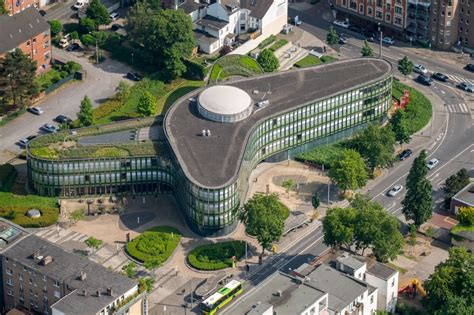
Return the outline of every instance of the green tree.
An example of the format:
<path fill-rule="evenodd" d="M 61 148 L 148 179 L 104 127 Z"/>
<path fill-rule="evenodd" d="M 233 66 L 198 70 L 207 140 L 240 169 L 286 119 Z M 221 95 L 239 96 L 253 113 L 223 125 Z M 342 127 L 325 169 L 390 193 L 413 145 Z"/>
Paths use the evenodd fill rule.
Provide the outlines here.
<path fill-rule="evenodd" d="M 124 101 L 130 96 L 130 84 L 124 81 L 120 81 L 116 89 L 116 93 L 117 92 L 115 96 L 116 99 L 123 102 Z"/>
<path fill-rule="evenodd" d="M 13 51 L 6 54 L 2 60 L 0 57 L 0 105 L 12 105 L 14 109 L 29 105 L 32 98 L 38 96 L 39 92 L 38 87 L 35 81 L 35 77 L 37 68 L 37 63 L 30 58 L 17 48 Z"/>
<path fill-rule="evenodd" d="M 70 33 L 71 38 L 73 41 L 78 40 L 79 40 L 79 33 L 76 31 L 74 31 Z"/>
<path fill-rule="evenodd" d="M 374 125 L 370 125 L 365 129 L 356 135 L 350 143 L 349 147 L 357 150 L 365 161 L 370 173 L 373 174 L 376 168 L 384 168 L 392 165 L 394 158 L 394 151 L 395 137 L 391 129 Z"/>
<path fill-rule="evenodd" d="M 265 50 L 261 51 L 257 58 L 257 61 L 265 72 L 272 72 L 278 69 L 279 67 L 279 63 L 278 59 L 271 50 L 267 49 L 263 49 Z"/>
<path fill-rule="evenodd" d="M 408 130 L 406 125 L 405 114 L 402 110 L 398 109 L 391 118 L 390 121 L 390 125 L 393 132 L 396 140 L 402 147 L 403 143 L 407 143 L 409 142 L 411 138 Z"/>
<path fill-rule="evenodd" d="M 87 246 L 93 249 L 93 254 L 102 244 L 103 243 L 102 240 L 100 240 L 92 236 L 91 236 L 84 241 Z"/>
<path fill-rule="evenodd" d="M 327 211 L 326 215 L 323 220 L 324 244 L 331 247 L 335 249 L 340 248 L 342 245 L 348 249 L 353 245 L 354 241 L 354 222 L 356 215 L 356 211 L 352 208 L 332 208 Z"/>
<path fill-rule="evenodd" d="M 155 114 L 156 112 L 156 100 L 154 96 L 148 91 L 145 91 L 139 98 L 137 106 L 137 112 L 143 117 L 147 117 Z"/>
<path fill-rule="evenodd" d="M 288 179 L 283 181 L 282 186 L 285 190 L 287 193 L 289 198 L 290 191 L 295 185 L 295 183 L 293 179 Z"/>
<path fill-rule="evenodd" d="M 446 208 L 449 208 L 452 197 L 457 193 L 463 188 L 469 184 L 470 180 L 468 171 L 464 167 L 456 173 L 447 178 L 442 188 L 445 195 L 444 202 Z"/>
<path fill-rule="evenodd" d="M 146 0 L 150 8 L 150 9 L 158 11 L 162 9 L 162 1 L 160 0 Z"/>
<path fill-rule="evenodd" d="M 183 74 L 187 70 L 182 59 L 190 57 L 195 46 L 195 42 L 191 18 L 182 10 L 160 10 L 157 14 L 147 3 L 138 2 L 130 11 L 128 18 L 129 36 L 130 41 L 136 46 L 140 48 L 140 59 L 150 64 L 155 65 L 164 70 L 164 74 L 168 79 L 172 79 Z"/>
<path fill-rule="evenodd" d="M 80 20 L 79 24 L 81 28 L 83 33 L 89 33 L 98 29 L 98 25 L 96 21 L 90 18 L 86 17 L 85 17 Z"/>
<path fill-rule="evenodd" d="M 146 290 L 147 293 L 151 292 L 153 288 L 155 281 L 153 278 L 148 277 L 144 277 L 139 279 L 139 291 L 142 292 Z"/>
<path fill-rule="evenodd" d="M 260 194 L 256 194 L 244 204 L 244 212 L 241 218 L 247 229 L 251 234 L 256 236 L 259 243 L 262 247 L 262 256 L 265 249 L 269 249 L 273 243 L 278 241 L 283 233 L 284 226 L 284 222 L 288 216 L 288 209 L 280 203 L 277 194 L 264 195 Z"/>
<path fill-rule="evenodd" d="M 136 272 L 137 265 L 133 262 L 131 262 L 122 267 L 122 269 L 126 274 L 129 278 L 133 278 L 135 276 Z"/>
<path fill-rule="evenodd" d="M 82 45 L 83 45 L 87 48 L 94 46 L 96 44 L 96 40 L 92 35 L 88 34 L 83 34 L 85 35 L 82 35 L 80 40 L 81 40 Z"/>
<path fill-rule="evenodd" d="M 458 211 L 458 218 L 461 224 L 467 226 L 474 226 L 474 207 L 470 206 L 472 207 L 460 207 Z"/>
<path fill-rule="evenodd" d="M 402 213 L 404 214 L 407 221 L 412 220 L 417 229 L 432 216 L 432 186 L 430 182 L 426 177 L 428 170 L 426 164 L 426 152 L 423 150 L 417 158 L 415 158 L 406 180 L 407 191 L 405 198 L 402 202 Z"/>
<path fill-rule="evenodd" d="M 106 7 L 104 6 L 100 0 L 91 0 L 88 7 L 87 8 L 86 13 L 87 17 L 93 20 L 99 25 L 105 25 L 110 23 L 111 21 L 109 14 Z"/>
<path fill-rule="evenodd" d="M 372 245 L 372 251 L 375 256 L 379 261 L 384 262 L 395 259 L 402 250 L 404 245 L 403 237 L 399 230 L 400 230 L 400 224 L 398 220 L 394 217 L 387 215 L 381 223 L 379 227 L 379 232 Z"/>
<path fill-rule="evenodd" d="M 427 295 L 423 302 L 428 314 L 434 314 L 438 315 L 445 314 L 474 314 L 474 253 L 470 253 L 463 247 L 454 247 L 449 250 L 449 258 L 435 267 L 435 271 L 430 275 L 429 279 L 424 282 L 424 287 L 426 291 Z"/>
<path fill-rule="evenodd" d="M 161 260 L 157 257 L 153 256 L 145 261 L 144 263 L 144 267 L 149 270 L 152 271 L 153 277 L 154 279 L 155 277 L 155 272 L 157 268 L 161 265 Z"/>
<path fill-rule="evenodd" d="M 5 6 L 5 0 L 0 0 L 0 15 L 7 14 L 9 13 L 7 12 L 9 12 Z"/>
<path fill-rule="evenodd" d="M 318 196 L 318 194 L 319 193 L 315 192 L 312 197 L 312 200 L 311 200 L 313 208 L 316 210 L 320 205 L 320 200 Z"/>
<path fill-rule="evenodd" d="M 50 20 L 48 22 L 50 26 L 50 30 L 52 34 L 52 36 L 54 36 L 59 33 L 63 31 L 63 27 L 62 23 L 58 20 Z"/>
<path fill-rule="evenodd" d="M 406 56 L 403 57 L 403 58 L 398 61 L 398 68 L 399 70 L 405 77 L 413 72 L 413 62 Z"/>
<path fill-rule="evenodd" d="M 338 43 L 339 41 L 339 36 L 335 29 L 331 26 L 327 35 L 327 42 L 329 45 L 333 45 Z"/>
<path fill-rule="evenodd" d="M 332 181 L 336 183 L 339 188 L 345 193 L 347 189 L 354 190 L 363 187 L 367 183 L 368 177 L 365 164 L 362 158 L 358 152 L 354 150 L 349 150 L 345 149 L 342 153 L 341 157 L 333 162 L 329 171 L 329 176 Z"/>
<path fill-rule="evenodd" d="M 373 55 L 373 50 L 369 45 L 367 41 L 368 40 L 364 40 L 364 44 L 361 50 L 361 53 L 363 57 L 372 57 Z"/>
<path fill-rule="evenodd" d="M 93 124 L 93 113 L 91 100 L 86 95 L 82 101 L 81 100 L 80 110 L 77 115 L 80 125 L 81 126 L 89 126 Z"/>

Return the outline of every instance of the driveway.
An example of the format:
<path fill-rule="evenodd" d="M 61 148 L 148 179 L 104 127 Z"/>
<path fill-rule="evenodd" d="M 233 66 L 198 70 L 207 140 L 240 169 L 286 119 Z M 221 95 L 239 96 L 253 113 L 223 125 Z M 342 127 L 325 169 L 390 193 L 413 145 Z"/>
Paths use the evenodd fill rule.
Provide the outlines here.
<path fill-rule="evenodd" d="M 84 58 L 79 57 L 78 55 L 53 48 L 53 58 L 63 61 L 68 61 L 72 60 L 81 64 L 83 68 L 87 73 L 86 79 L 81 82 L 73 82 L 54 92 L 44 99 L 35 105 L 43 108 L 45 114 L 38 116 L 28 112 L 17 118 L 6 125 L 0 128 L 0 163 L 5 163 L 22 150 L 15 144 L 18 140 L 34 134 L 39 133 L 39 129 L 43 124 L 52 122 L 53 118 L 60 114 L 66 115 L 74 119 L 79 109 L 80 103 L 86 94 L 94 103 L 94 107 L 115 93 L 115 89 L 120 81 L 124 79 L 125 74 L 130 71 L 129 67 L 109 58 L 98 66 L 91 64 Z"/>

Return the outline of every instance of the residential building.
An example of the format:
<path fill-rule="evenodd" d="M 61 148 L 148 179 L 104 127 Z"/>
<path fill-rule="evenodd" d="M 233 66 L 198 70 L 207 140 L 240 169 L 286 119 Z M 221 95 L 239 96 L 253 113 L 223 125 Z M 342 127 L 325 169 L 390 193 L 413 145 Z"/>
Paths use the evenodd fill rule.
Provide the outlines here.
<path fill-rule="evenodd" d="M 431 45 L 435 48 L 445 50 L 449 49 L 458 42 L 459 15 L 460 4 L 458 0 L 433 0 L 431 8 Z"/>
<path fill-rule="evenodd" d="M 377 28 L 378 22 L 382 26 L 384 33 L 403 34 L 407 25 L 407 16 L 408 0 L 336 0 L 334 7 L 337 10 L 340 17 L 348 18 L 350 22 L 369 24 L 373 30 Z"/>
<path fill-rule="evenodd" d="M 8 15 L 14 15 L 19 13 L 23 11 L 28 8 L 33 7 L 37 9 L 41 8 L 40 7 L 40 0 L 4 0 L 4 6 L 8 11 Z M 1 32 L 1 27 L 0 30 Z"/>
<path fill-rule="evenodd" d="M 455 214 L 457 214 L 459 210 L 459 208 L 464 207 L 474 207 L 474 182 L 471 182 L 452 197 L 450 204 L 450 211 Z"/>
<path fill-rule="evenodd" d="M 29 7 L 21 12 L 12 16 L 4 15 L 0 16 L 0 58 L 2 58 L 5 54 L 18 48 L 25 54 L 29 56 L 37 63 L 37 73 L 43 72 L 50 69 L 52 54 L 52 49 L 50 31 L 50 26 L 34 7 Z"/>
<path fill-rule="evenodd" d="M 474 53 L 474 0 L 458 0 L 459 5 L 458 36 L 458 42 L 467 52 Z"/>
<path fill-rule="evenodd" d="M 430 41 L 430 18 L 431 0 L 408 0 L 407 16 L 406 39 L 413 43 L 418 42 L 422 44 L 427 45 Z"/>
<path fill-rule="evenodd" d="M 368 259 L 364 257 L 347 255 L 344 255 L 336 259 L 336 268 L 341 271 L 367 283 L 372 286 L 377 288 L 377 310 L 385 310 L 388 312 L 394 312 L 397 302 L 399 273 L 398 271 L 387 266 L 372 259 Z"/>
<path fill-rule="evenodd" d="M 65 155 L 61 145 L 55 146 L 59 150 L 57 156 L 43 155 L 37 148 L 56 143 L 58 136 L 43 136 L 33 140 L 27 147 L 29 184 L 31 189 L 41 195 L 71 197 L 117 194 L 126 195 L 155 194 L 172 191 L 190 228 L 200 235 L 216 236 L 229 234 L 237 227 L 239 210 L 245 200 L 250 173 L 260 161 L 283 161 L 316 146 L 348 137 L 369 124 L 382 122 L 391 105 L 392 65 L 385 60 L 373 58 L 359 58 L 334 62 L 320 66 L 246 78 L 224 84 L 204 87 L 194 91 L 176 101 L 164 117 L 125 121 L 100 127 L 77 129 L 70 139 L 76 143 L 77 149 Z M 126 147 L 126 156 L 93 157 L 92 150 L 117 146 Z"/>
<path fill-rule="evenodd" d="M 62 248 L 41 238 L 27 232 L 20 227 L 4 219 L 0 219 L 0 254 L 2 285 L 2 304 L 5 311 L 15 308 L 25 309 L 37 313 L 60 315 L 73 314 L 95 314 L 99 315 L 122 314 L 139 315 L 143 314 L 143 305 L 146 292 L 140 292 L 137 283 L 122 275 L 115 273 L 100 265 L 86 258 L 66 251 Z"/>

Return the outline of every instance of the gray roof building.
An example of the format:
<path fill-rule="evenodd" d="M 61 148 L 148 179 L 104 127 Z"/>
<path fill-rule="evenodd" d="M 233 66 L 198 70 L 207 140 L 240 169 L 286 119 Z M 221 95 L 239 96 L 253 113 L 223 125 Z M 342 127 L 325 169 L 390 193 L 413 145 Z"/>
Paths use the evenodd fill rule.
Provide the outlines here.
<path fill-rule="evenodd" d="M 265 15 L 271 6 L 273 2 L 273 0 L 241 0 L 241 7 L 250 10 L 250 16 L 251 16 L 257 19 L 262 19 Z"/>
<path fill-rule="evenodd" d="M 465 187 L 452 197 L 452 199 L 464 204 L 467 206 L 474 206 L 474 183 L 472 182 Z"/>
<path fill-rule="evenodd" d="M 43 17 L 39 13 L 37 9 L 33 7 L 29 7 L 23 11 L 12 16 L 4 15 L 0 15 L 0 54 L 5 53 L 17 47 L 23 43 L 43 32 L 49 31 L 50 27 Z"/>

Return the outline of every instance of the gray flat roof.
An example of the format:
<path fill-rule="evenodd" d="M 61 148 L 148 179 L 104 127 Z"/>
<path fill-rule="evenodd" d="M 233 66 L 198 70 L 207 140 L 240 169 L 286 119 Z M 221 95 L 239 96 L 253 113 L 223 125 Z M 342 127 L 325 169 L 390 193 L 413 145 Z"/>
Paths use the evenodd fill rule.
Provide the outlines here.
<path fill-rule="evenodd" d="M 353 269 L 354 271 L 357 270 L 362 267 L 365 263 L 349 255 L 350 256 L 341 256 L 336 259 L 336 260 L 349 267 Z"/>
<path fill-rule="evenodd" d="M 470 182 L 472 183 L 469 184 L 456 194 L 453 198 L 454 199 L 465 204 L 470 206 L 474 206 L 474 183 Z"/>
<path fill-rule="evenodd" d="M 218 188 L 228 185 L 234 181 L 238 174 L 246 143 L 251 131 L 260 121 L 304 105 L 308 102 L 329 97 L 360 85 L 379 80 L 390 75 L 392 71 L 391 65 L 387 61 L 373 58 L 360 58 L 331 63 L 313 67 L 254 77 L 232 82 L 226 84 L 240 88 L 247 92 L 255 102 L 261 101 L 263 96 L 270 101 L 270 105 L 255 112 L 247 118 L 236 123 L 218 123 L 203 118 L 198 112 L 196 103 L 190 99 L 197 96 L 203 89 L 195 91 L 179 99 L 166 114 L 165 121 L 165 129 L 168 140 L 182 168 L 189 180 L 203 187 Z M 203 129 L 211 131 L 211 137 L 201 137 L 200 134 Z M 253 90 L 260 90 L 258 95 L 251 94 Z"/>
<path fill-rule="evenodd" d="M 137 285 L 136 283 L 126 277 L 113 272 L 102 266 L 88 259 L 66 251 L 60 247 L 41 238 L 34 235 L 29 235 L 16 243 L 5 251 L 4 255 L 13 258 L 22 264 L 37 271 L 42 274 L 67 284 L 71 291 L 64 297 L 54 304 L 54 308 L 66 314 L 95 314 L 108 305 L 113 301 Z M 45 266 L 41 264 L 38 259 L 33 259 L 32 254 L 37 251 L 42 257 L 51 256 L 53 261 Z M 81 270 L 87 274 L 84 280 L 79 280 L 79 274 Z M 106 292 L 107 288 L 112 288 L 113 296 L 108 295 Z M 102 292 L 100 297 L 96 296 L 96 291 Z M 84 297 L 83 289 L 87 290 L 87 294 Z"/>
<path fill-rule="evenodd" d="M 367 268 L 367 272 L 379 278 L 381 278 L 387 280 L 395 274 L 397 273 L 397 270 L 391 268 L 379 262 L 375 261 L 373 264 L 369 264 Z"/>

